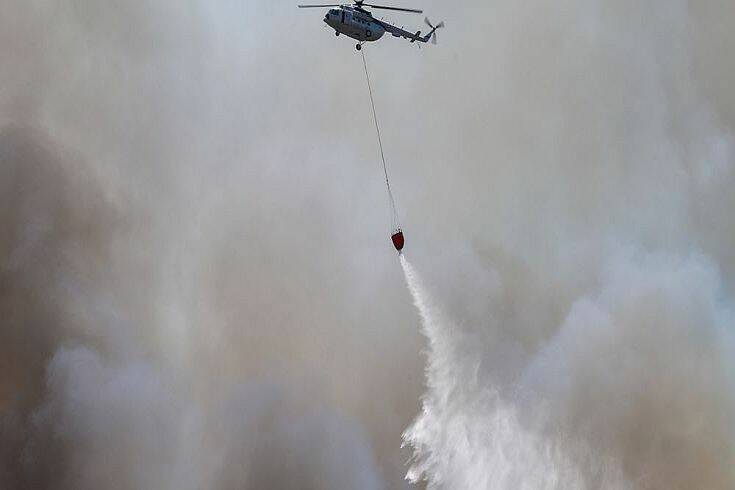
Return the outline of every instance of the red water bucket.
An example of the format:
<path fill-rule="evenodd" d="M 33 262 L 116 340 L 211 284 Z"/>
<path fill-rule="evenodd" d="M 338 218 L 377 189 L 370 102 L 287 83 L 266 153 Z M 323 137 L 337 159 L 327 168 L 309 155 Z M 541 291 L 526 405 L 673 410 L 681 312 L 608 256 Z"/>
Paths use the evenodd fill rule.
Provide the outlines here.
<path fill-rule="evenodd" d="M 401 229 L 398 229 L 392 234 L 391 239 L 393 244 L 396 249 L 396 250 L 400 252 L 404 246 L 404 236 Z"/>

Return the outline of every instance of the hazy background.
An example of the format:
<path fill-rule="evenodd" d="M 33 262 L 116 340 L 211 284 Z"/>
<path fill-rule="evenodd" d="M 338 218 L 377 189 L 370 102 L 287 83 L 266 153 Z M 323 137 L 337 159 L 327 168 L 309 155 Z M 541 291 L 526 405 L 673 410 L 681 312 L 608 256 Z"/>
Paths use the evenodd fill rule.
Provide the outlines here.
<path fill-rule="evenodd" d="M 554 488 L 727 489 L 735 487 L 735 388 L 734 381 L 735 192 L 735 5 L 729 0 L 649 1 L 403 2 L 447 23 L 436 46 L 414 46 L 389 37 L 365 47 L 391 176 L 407 239 L 406 251 L 442 319 L 446 348 L 428 350 L 389 237 L 390 218 L 360 56 L 351 42 L 322 26 L 323 11 L 273 1 L 161 2 L 2 0 L 0 37 L 0 488 L 406 489 L 407 460 L 414 454 L 413 475 L 426 477 L 435 488 Z M 423 17 L 390 13 L 385 18 L 418 30 Z M 429 385 L 425 394 L 424 363 L 429 362 Z"/>

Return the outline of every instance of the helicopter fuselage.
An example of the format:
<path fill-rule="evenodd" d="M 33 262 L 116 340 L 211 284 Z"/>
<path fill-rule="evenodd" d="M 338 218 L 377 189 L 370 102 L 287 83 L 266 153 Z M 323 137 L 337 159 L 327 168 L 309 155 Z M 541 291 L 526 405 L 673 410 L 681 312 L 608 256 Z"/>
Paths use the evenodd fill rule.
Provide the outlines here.
<path fill-rule="evenodd" d="M 385 28 L 370 15 L 360 10 L 348 7 L 342 7 L 338 9 L 330 9 L 325 16 L 324 22 L 339 34 L 343 34 L 361 42 L 372 41 L 376 41 L 382 37 L 385 33 Z"/>

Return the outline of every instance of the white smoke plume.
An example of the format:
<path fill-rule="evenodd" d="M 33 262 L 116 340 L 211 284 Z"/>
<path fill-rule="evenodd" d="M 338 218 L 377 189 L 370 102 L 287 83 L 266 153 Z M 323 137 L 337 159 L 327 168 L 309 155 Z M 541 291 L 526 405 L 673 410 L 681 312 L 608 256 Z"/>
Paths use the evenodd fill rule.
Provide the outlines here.
<path fill-rule="evenodd" d="M 269 0 L 99 2 L 88 0 L 5 0 L 0 18 L 0 489 L 259 488 L 407 489 L 405 464 L 415 450 L 410 475 L 438 488 L 532 488 L 733 489 L 733 294 L 735 282 L 735 67 L 735 17 L 731 0 L 613 0 L 416 2 L 434 22 L 447 21 L 437 46 L 421 47 L 388 37 L 365 46 L 391 179 L 407 238 L 406 251 L 426 287 L 417 286 L 430 345 L 425 360 L 420 326 L 388 238 L 389 217 L 361 59 L 352 43 L 322 26 L 322 11 Z M 417 30 L 422 19 L 385 11 L 385 18 Z"/>
<path fill-rule="evenodd" d="M 733 241 L 735 226 L 732 214 L 734 174 L 732 91 L 721 88 L 722 78 L 732 80 L 732 69 L 711 71 L 713 38 L 731 47 L 732 37 L 719 30 L 725 21 L 713 19 L 722 2 L 674 3 L 587 2 L 502 4 L 490 16 L 484 48 L 492 61 L 466 78 L 483 80 L 490 106 L 462 96 L 472 84 L 453 77 L 457 104 L 466 104 L 468 136 L 455 134 L 430 149 L 451 146 L 443 164 L 420 176 L 424 195 L 439 201 L 447 223 L 435 235 L 461 237 L 446 251 L 410 250 L 435 298 L 431 301 L 407 263 L 407 277 L 428 338 L 427 383 L 422 412 L 403 437 L 415 452 L 409 479 L 425 479 L 431 488 L 545 488 L 726 489 L 735 486 L 733 431 L 735 404 L 733 398 Z M 474 180 L 455 178 L 455 168 L 467 166 Z M 474 138 L 473 150 L 453 142 Z M 474 228 L 483 228 L 468 241 L 461 238 Z M 481 130 L 471 122 L 476 118 L 486 122 Z M 475 156 L 481 146 L 486 156 Z"/>

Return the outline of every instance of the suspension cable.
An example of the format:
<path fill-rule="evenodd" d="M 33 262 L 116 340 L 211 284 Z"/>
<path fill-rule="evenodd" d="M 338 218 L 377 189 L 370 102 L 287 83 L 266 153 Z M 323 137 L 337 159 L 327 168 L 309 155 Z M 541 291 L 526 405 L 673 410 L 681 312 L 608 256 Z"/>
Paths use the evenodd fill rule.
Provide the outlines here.
<path fill-rule="evenodd" d="M 384 154 L 381 135 L 378 122 L 371 85 L 366 62 L 364 51 L 361 51 L 364 68 L 368 87 L 375 126 L 379 144 L 380 152 L 390 204 L 392 216 L 391 215 L 392 223 L 392 227 L 394 228 L 398 227 L 398 220 L 397 211 L 394 198 L 391 189 L 388 176 L 386 160 Z"/>

